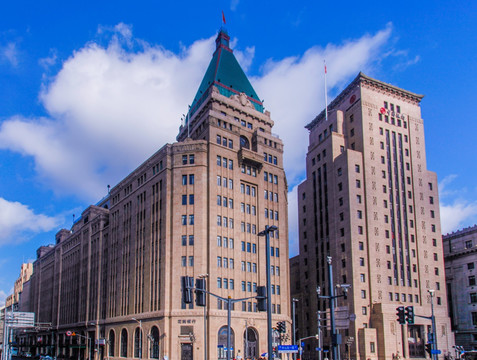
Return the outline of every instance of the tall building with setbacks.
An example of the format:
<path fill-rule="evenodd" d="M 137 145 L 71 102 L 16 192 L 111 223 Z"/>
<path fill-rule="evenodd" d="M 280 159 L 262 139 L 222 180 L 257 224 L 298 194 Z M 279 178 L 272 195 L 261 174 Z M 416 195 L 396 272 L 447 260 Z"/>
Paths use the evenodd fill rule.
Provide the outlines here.
<path fill-rule="evenodd" d="M 429 357 L 424 348 L 431 332 L 431 320 L 419 316 L 431 317 L 431 300 L 433 302 L 436 321 L 438 350 L 451 351 L 454 344 L 448 315 L 436 174 L 427 170 L 423 120 L 420 107 L 421 96 L 360 74 L 328 105 L 328 117 L 325 110 L 306 126 L 309 132 L 309 143 L 306 161 L 306 180 L 298 187 L 299 219 L 299 257 L 293 261 L 299 264 L 299 271 L 292 273 L 291 288 L 292 296 L 299 298 L 299 337 L 318 333 L 318 312 L 321 318 L 322 349 L 330 349 L 330 325 L 329 300 L 321 297 L 330 295 L 328 276 L 328 261 L 332 263 L 334 289 L 335 295 L 344 295 L 342 284 L 351 285 L 346 296 L 336 298 L 336 324 L 341 343 L 337 350 L 343 359 L 390 360 Z M 414 324 L 400 325 L 397 320 L 396 308 L 413 306 L 415 315 Z M 316 359 L 327 354 L 314 350 L 318 345 L 314 338 L 305 343 L 303 359 Z M 294 280 L 293 273 L 298 273 L 301 277 Z"/>

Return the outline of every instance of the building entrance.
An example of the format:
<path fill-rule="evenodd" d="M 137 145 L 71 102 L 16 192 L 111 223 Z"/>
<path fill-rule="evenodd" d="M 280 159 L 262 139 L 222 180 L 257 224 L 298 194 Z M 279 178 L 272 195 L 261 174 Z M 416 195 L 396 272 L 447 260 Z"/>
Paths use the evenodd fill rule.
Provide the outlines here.
<path fill-rule="evenodd" d="M 193 360 L 193 348 L 192 343 L 182 343 L 181 346 L 181 360 Z"/>
<path fill-rule="evenodd" d="M 409 353 L 409 357 L 414 358 L 421 358 L 425 357 L 424 340 L 423 336 L 424 334 L 424 330 L 422 325 L 408 325 L 408 333 Z"/>

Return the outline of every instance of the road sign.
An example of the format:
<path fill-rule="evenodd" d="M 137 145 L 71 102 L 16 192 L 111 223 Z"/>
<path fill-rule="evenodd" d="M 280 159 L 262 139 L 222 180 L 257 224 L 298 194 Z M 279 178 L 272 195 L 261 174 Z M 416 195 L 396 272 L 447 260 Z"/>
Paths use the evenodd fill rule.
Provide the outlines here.
<path fill-rule="evenodd" d="M 34 327 L 35 319 L 35 313 L 31 312 L 7 312 L 5 315 L 5 321 L 7 326 L 11 328 L 17 328 Z"/>
<path fill-rule="evenodd" d="M 322 351 L 326 353 L 330 351 L 326 349 Z"/>
<path fill-rule="evenodd" d="M 322 348 L 318 347 L 314 350 L 318 351 L 322 351 Z"/>
<path fill-rule="evenodd" d="M 298 351 L 298 345 L 278 345 L 278 352 L 281 353 L 297 353 Z"/>
<path fill-rule="evenodd" d="M 301 347 L 304 347 L 305 345 L 305 343 L 303 342 L 301 342 Z"/>
<path fill-rule="evenodd" d="M 72 334 L 72 332 L 71 331 L 67 331 L 66 334 L 67 336 L 71 336 Z"/>
<path fill-rule="evenodd" d="M 436 349 L 438 350 L 436 350 L 432 349 L 431 352 L 431 354 L 441 354 L 441 350 Z"/>

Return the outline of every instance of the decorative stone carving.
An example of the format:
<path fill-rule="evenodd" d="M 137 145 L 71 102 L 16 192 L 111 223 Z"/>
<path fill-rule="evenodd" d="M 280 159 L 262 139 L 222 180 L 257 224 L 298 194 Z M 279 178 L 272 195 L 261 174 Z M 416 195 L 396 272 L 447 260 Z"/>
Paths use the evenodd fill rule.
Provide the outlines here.
<path fill-rule="evenodd" d="M 238 102 L 243 106 L 251 108 L 255 108 L 254 107 L 248 98 L 246 94 L 242 92 L 238 95 L 235 94 L 230 96 L 230 98 Z"/>

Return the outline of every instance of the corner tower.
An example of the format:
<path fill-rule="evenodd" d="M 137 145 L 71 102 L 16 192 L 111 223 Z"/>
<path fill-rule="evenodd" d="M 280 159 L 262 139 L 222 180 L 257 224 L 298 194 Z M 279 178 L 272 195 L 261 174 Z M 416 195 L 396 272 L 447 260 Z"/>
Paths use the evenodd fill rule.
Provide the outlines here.
<path fill-rule="evenodd" d="M 194 236 L 194 245 L 177 246 L 173 255 L 179 271 L 174 276 L 173 292 L 174 304 L 180 304 L 179 276 L 195 276 L 207 274 L 208 291 L 223 297 L 236 299 L 249 298 L 235 304 L 232 313 L 232 321 L 234 356 L 256 358 L 267 349 L 267 334 L 266 313 L 258 312 L 255 299 L 257 286 L 266 285 L 265 250 L 265 240 L 257 235 L 268 225 L 278 226 L 278 231 L 271 234 L 271 275 L 273 326 L 279 321 L 286 321 L 290 330 L 289 303 L 287 195 L 288 190 L 283 164 L 283 143 L 277 135 L 272 134 L 273 122 L 268 111 L 264 111 L 263 104 L 229 47 L 229 37 L 225 30 L 220 30 L 216 40 L 216 49 L 192 103 L 184 123 L 179 129 L 176 160 L 181 165 L 174 169 L 173 178 L 180 179 L 193 173 L 196 180 L 194 186 L 178 184 L 178 189 L 171 194 L 177 198 L 172 202 L 182 204 L 180 199 L 194 197 L 194 204 L 179 205 L 176 212 L 188 216 L 194 211 L 196 221 L 193 226 L 179 226 L 175 231 L 173 243 L 182 237 Z M 205 312 L 207 330 L 203 331 L 202 308 L 193 310 L 196 317 L 196 341 L 200 344 L 206 342 L 210 358 L 225 359 L 226 335 L 226 304 L 209 295 Z M 178 352 L 184 345 L 180 333 L 180 328 L 171 338 Z M 181 266 L 181 259 L 194 256 L 194 266 Z M 191 310 L 185 309 L 179 313 L 184 322 L 191 317 Z M 280 334 L 276 334 L 275 346 L 280 343 Z M 189 163 L 190 156 L 194 156 L 194 164 Z"/>

